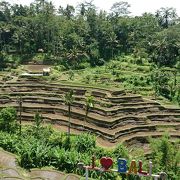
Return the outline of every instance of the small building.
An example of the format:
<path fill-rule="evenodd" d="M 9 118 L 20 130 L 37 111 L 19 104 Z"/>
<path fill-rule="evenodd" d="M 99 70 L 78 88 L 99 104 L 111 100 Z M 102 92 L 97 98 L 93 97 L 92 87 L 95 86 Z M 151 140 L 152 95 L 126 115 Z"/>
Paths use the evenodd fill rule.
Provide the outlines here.
<path fill-rule="evenodd" d="M 50 71 L 51 71 L 50 67 L 46 68 L 43 68 L 43 76 L 49 76 L 50 75 Z"/>

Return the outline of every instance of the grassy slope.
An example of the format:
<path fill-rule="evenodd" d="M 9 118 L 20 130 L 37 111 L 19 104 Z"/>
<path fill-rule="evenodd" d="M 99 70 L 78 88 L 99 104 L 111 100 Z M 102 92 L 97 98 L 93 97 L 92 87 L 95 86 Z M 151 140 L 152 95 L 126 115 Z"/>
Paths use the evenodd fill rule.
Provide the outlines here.
<path fill-rule="evenodd" d="M 154 93 L 153 88 L 151 83 L 148 83 L 148 79 L 150 78 L 152 64 L 151 64 L 144 60 L 143 65 L 137 65 L 133 57 L 129 56 L 128 57 L 117 60 L 112 61 L 104 65 L 104 66 L 92 68 L 88 67 L 87 68 L 83 70 L 65 71 L 59 71 L 58 68 L 54 68 L 50 78 L 53 82 L 57 82 L 58 81 L 67 84 L 84 85 L 92 87 L 96 87 L 112 89 L 113 88 L 124 89 L 130 92 L 131 92 L 143 95 L 143 96 L 152 97 L 154 96 Z M 170 102 L 163 98 L 162 97 L 160 101 L 162 104 L 162 102 L 166 104 L 171 104 Z M 132 153 L 140 154 L 139 149 L 137 151 L 137 147 L 136 146 L 136 151 Z M 4 73 L 0 72 L 0 80 Z M 70 77 L 73 71 L 73 73 L 74 77 L 70 78 Z M 178 81 L 180 84 L 180 77 L 178 77 Z M 15 70 L 16 73 L 19 70 Z M 133 151 L 134 147 L 132 147 Z M 49 76 L 48 79 L 49 81 Z"/>
<path fill-rule="evenodd" d="M 105 64 L 104 66 L 92 68 L 88 67 L 86 69 L 80 70 L 61 71 L 60 68 L 56 67 L 53 68 L 53 72 L 50 77 L 50 80 L 62 82 L 66 84 L 87 85 L 92 87 L 96 87 L 112 89 L 124 89 L 128 92 L 133 93 L 140 94 L 143 96 L 150 98 L 154 98 L 154 94 L 153 85 L 151 81 L 152 68 L 153 64 L 149 63 L 148 61 L 144 59 L 141 64 L 137 64 L 137 63 L 132 56 L 128 56 L 124 57 L 120 57 L 119 59 L 113 60 Z M 162 97 L 159 97 L 159 101 L 163 104 L 167 105 L 171 105 L 175 104 Z M 177 81 L 180 85 L 180 73 L 177 77 Z"/>
<path fill-rule="evenodd" d="M 133 93 L 140 94 L 143 96 L 150 98 L 154 98 L 154 93 L 153 86 L 151 80 L 151 76 L 153 67 L 153 63 L 149 63 L 147 59 L 143 59 L 140 61 L 135 59 L 132 54 L 128 56 L 120 57 L 110 61 L 103 66 L 91 68 L 86 62 L 84 65 L 85 69 L 79 70 L 74 70 L 66 71 L 62 70 L 64 66 L 55 66 L 51 69 L 53 69 L 51 76 L 44 79 L 49 80 L 53 82 L 60 82 L 64 84 L 70 84 L 78 86 L 85 85 L 91 87 L 110 89 L 124 89 L 128 92 Z M 12 69 L 10 73 L 9 68 L 7 68 L 9 72 L 4 72 L 0 71 L 0 79 L 1 81 L 3 76 L 18 75 L 24 71 L 22 70 L 27 71 L 27 67 L 20 66 L 16 69 Z M 174 105 L 175 103 L 170 102 L 166 99 L 162 97 L 158 97 L 161 104 L 168 105 Z M 43 55 L 38 54 L 31 60 L 37 62 L 41 61 L 42 64 Z M 180 71 L 177 77 L 177 81 L 180 85 Z"/>

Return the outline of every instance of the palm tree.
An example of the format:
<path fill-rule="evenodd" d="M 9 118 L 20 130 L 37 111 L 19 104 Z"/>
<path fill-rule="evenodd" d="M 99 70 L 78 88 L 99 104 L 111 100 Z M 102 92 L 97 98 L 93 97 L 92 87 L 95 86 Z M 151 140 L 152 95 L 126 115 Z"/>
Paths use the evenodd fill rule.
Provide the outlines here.
<path fill-rule="evenodd" d="M 109 35 L 109 39 L 107 41 L 109 48 L 111 51 L 111 58 L 115 57 L 114 56 L 114 51 L 118 44 L 117 37 L 115 33 L 113 32 L 112 31 Z"/>
<path fill-rule="evenodd" d="M 36 1 L 39 5 L 40 6 L 44 7 L 43 8 L 43 10 L 46 2 L 45 0 L 36 0 Z"/>
<path fill-rule="evenodd" d="M 22 105 L 23 101 L 22 100 L 22 96 L 20 96 L 19 98 L 18 96 L 17 102 L 19 105 L 19 123 L 20 127 L 19 125 L 20 129 L 19 128 L 20 131 L 20 136 L 22 132 Z"/>
<path fill-rule="evenodd" d="M 70 64 L 74 66 L 75 68 L 79 63 L 79 61 L 83 58 L 88 58 L 87 54 L 85 54 L 87 53 L 83 51 L 85 50 L 80 50 L 74 46 L 73 47 L 73 48 L 68 51 L 65 55 L 65 58 L 67 58 L 69 63 Z"/>
<path fill-rule="evenodd" d="M 84 124 L 86 122 L 88 114 L 90 110 L 90 109 L 94 107 L 94 97 L 90 95 L 91 96 L 87 96 L 86 98 L 86 102 L 85 106 L 86 104 L 85 111 L 85 115 Z"/>
<path fill-rule="evenodd" d="M 131 12 L 127 9 L 131 7 L 129 3 L 127 2 L 122 1 L 118 2 L 115 2 L 112 6 L 110 10 L 111 10 L 113 16 L 117 18 L 118 17 L 122 16 L 126 16 L 131 13 Z"/>
<path fill-rule="evenodd" d="M 174 21 L 177 17 L 176 9 L 172 8 L 173 7 L 169 8 L 170 7 L 164 8 L 163 7 L 161 8 L 158 10 L 157 10 L 156 14 L 157 20 L 158 18 L 159 23 L 162 27 L 167 28 L 174 23 Z"/>
<path fill-rule="evenodd" d="M 71 122 L 70 124 L 71 112 L 71 106 L 73 103 L 74 99 L 73 94 L 74 94 L 73 90 L 70 90 L 70 91 L 66 93 L 64 98 L 66 106 L 67 104 L 68 106 L 68 116 L 69 120 L 68 123 L 69 121 L 68 130 L 68 137 L 70 140 L 70 128 Z"/>

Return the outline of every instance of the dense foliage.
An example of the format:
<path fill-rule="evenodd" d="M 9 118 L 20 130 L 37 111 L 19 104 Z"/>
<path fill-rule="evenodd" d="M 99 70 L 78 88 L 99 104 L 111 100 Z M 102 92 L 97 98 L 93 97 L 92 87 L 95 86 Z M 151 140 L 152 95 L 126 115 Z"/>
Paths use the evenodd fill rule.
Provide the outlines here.
<path fill-rule="evenodd" d="M 180 71 L 175 67 L 159 67 L 145 58 L 135 58 L 134 55 L 126 55 L 117 57 L 106 63 L 102 66 L 90 67 L 86 67 L 85 69 L 77 70 L 72 70 L 66 71 L 62 70 L 60 66 L 53 66 L 51 75 L 45 79 L 51 82 L 57 82 L 77 85 L 84 86 L 99 87 L 107 89 L 123 89 L 127 92 L 138 94 L 157 100 L 161 103 L 174 104 L 180 105 Z M 88 103 L 93 100 L 87 96 L 85 110 L 87 111 Z M 107 106 L 102 103 L 101 106 Z"/>
<path fill-rule="evenodd" d="M 176 143 L 171 143 L 170 141 L 170 137 L 166 133 L 162 138 L 158 140 L 158 139 L 154 141 L 155 140 L 151 140 L 151 146 L 152 152 L 151 156 L 153 160 L 154 164 L 156 164 L 156 166 L 154 167 L 158 172 L 158 170 L 163 171 L 168 173 L 169 179 L 179 179 L 180 177 L 180 170 L 178 166 L 180 165 L 178 165 L 180 162 L 180 158 L 179 143 L 175 142 Z"/>
<path fill-rule="evenodd" d="M 14 4 L 12 5 L 5 1 L 1 1 L 0 6 L 0 68 L 5 67 L 7 63 L 15 65 L 24 60 L 32 59 L 36 53 L 43 53 L 42 59 L 47 63 L 52 63 L 63 64 L 65 68 L 81 68 L 86 67 L 87 63 L 93 66 L 103 64 L 110 59 L 123 54 L 129 54 L 133 53 L 137 58 L 148 57 L 150 61 L 154 62 L 159 66 L 173 66 L 179 61 L 180 33 L 180 26 L 175 9 L 171 8 L 162 8 L 157 10 L 156 14 L 151 14 L 145 13 L 141 16 L 132 17 L 128 14 L 130 5 L 126 2 L 120 2 L 113 4 L 110 14 L 104 11 L 98 11 L 94 4 L 91 2 L 80 3 L 77 8 L 69 5 L 65 8 L 61 7 L 57 10 L 51 2 L 42 0 L 36 0 L 28 6 Z"/>
<path fill-rule="evenodd" d="M 121 157 L 131 160 L 130 156 L 127 149 L 120 143 L 114 150 L 106 150 L 100 147 L 96 146 L 96 140 L 94 136 L 89 134 L 84 133 L 79 135 L 71 135 L 70 140 L 68 135 L 66 134 L 54 131 L 50 126 L 45 127 L 40 125 L 37 126 L 36 122 L 35 125 L 23 126 L 21 135 L 18 130 L 14 131 L 15 132 L 9 131 L 14 128 L 9 126 L 9 130 L 0 127 L 0 147 L 18 155 L 18 161 L 21 166 L 27 169 L 38 167 L 51 166 L 61 171 L 77 173 L 83 175 L 84 171 L 77 169 L 77 163 L 82 162 L 85 164 L 91 164 L 91 159 L 92 155 L 96 156 L 97 160 L 104 156 L 111 157 L 115 160 L 113 161 L 116 162 L 118 157 L 123 158 Z M 178 170 L 179 158 L 179 151 L 177 151 L 179 144 L 169 142 L 168 136 L 165 136 L 161 139 L 156 141 L 152 140 L 151 147 L 152 145 L 152 154 L 151 154 L 153 162 L 156 166 L 153 167 L 153 171 L 155 172 L 167 171 L 170 179 L 178 179 L 179 169 Z M 107 179 L 114 179 L 117 177 L 117 173 L 103 173 L 102 178 Z M 11 115 L 16 114 L 14 108 L 3 108 L 0 113 L 4 114 L 5 111 L 7 115 L 9 112 Z M 90 173 L 91 177 L 96 178 L 101 174 L 94 171 Z M 138 157 L 131 157 L 134 159 L 140 160 L 139 158 L 143 159 L 145 158 L 141 155 Z M 11 125 L 14 120 L 14 116 L 11 116 L 10 118 Z M 40 115 L 36 114 L 35 121 L 40 117 Z M 99 161 L 96 161 L 96 165 L 100 167 Z M 117 164 L 114 162 L 114 168 L 117 168 Z M 132 179 L 136 177 L 129 176 L 128 179 Z M 9 124 L 9 120 L 7 123 Z M 126 177 L 122 175 L 122 177 Z"/>
<path fill-rule="evenodd" d="M 16 67 L 20 64 L 27 61 L 34 61 L 40 63 L 49 63 L 55 65 L 57 73 L 52 73 L 51 80 L 55 80 L 60 76 L 60 72 L 68 70 L 69 81 L 73 81 L 76 77 L 75 70 L 91 67 L 105 65 L 107 75 L 111 71 L 111 75 L 99 78 L 99 73 L 91 75 L 91 72 L 83 77 L 83 83 L 87 84 L 91 84 L 93 78 L 96 83 L 103 84 L 103 80 L 107 84 L 112 80 L 111 76 L 113 75 L 113 86 L 118 82 L 124 88 L 133 90 L 137 93 L 141 93 L 136 87 L 145 87 L 153 89 L 156 99 L 159 95 L 180 105 L 180 91 L 178 78 L 180 71 L 180 29 L 179 18 L 176 13 L 176 10 L 172 8 L 160 8 L 155 14 L 145 13 L 140 16 L 130 16 L 129 8 L 130 6 L 126 1 L 114 3 L 109 13 L 101 10 L 99 11 L 92 2 L 84 2 L 79 4 L 76 8 L 70 5 L 65 8 L 60 7 L 56 9 L 52 2 L 41 0 L 36 0 L 28 6 L 13 4 L 3 1 L 0 4 L 0 69 L 7 67 Z M 133 74 L 134 68 L 130 64 L 142 65 L 135 70 L 139 73 Z M 125 57 L 133 57 L 126 61 L 129 65 L 123 64 Z M 123 70 L 128 70 L 126 77 L 123 76 Z M 146 72 L 147 65 L 151 67 Z M 139 74 L 148 72 L 144 76 Z M 170 68 L 164 70 L 164 66 Z M 127 77 L 129 73 L 132 77 Z M 4 77 L 5 81 L 9 77 Z"/>
<path fill-rule="evenodd" d="M 16 120 L 17 116 L 16 111 L 14 108 L 8 107 L 3 109 L 0 112 L 0 129 L 2 129 L 4 131 L 11 132 L 15 132 L 17 127 L 17 123 Z"/>
<path fill-rule="evenodd" d="M 123 87 L 127 89 L 133 89 L 135 93 L 138 89 L 148 88 L 153 89 L 155 97 L 160 95 L 180 104 L 180 88 L 178 76 L 180 71 L 180 24 L 174 8 L 161 8 L 154 14 L 145 13 L 141 16 L 131 17 L 128 8 L 131 6 L 126 2 L 118 2 L 113 5 L 110 13 L 103 11 L 98 11 L 92 2 L 79 3 L 81 4 L 76 8 L 68 4 L 66 8 L 61 7 L 57 10 L 51 2 L 44 0 L 36 0 L 28 6 L 14 4 L 12 5 L 5 1 L 0 1 L 0 70 L 9 67 L 15 67 L 26 61 L 32 60 L 55 65 L 53 73 L 57 70 L 58 78 L 61 71 L 66 70 L 70 81 L 79 73 L 83 78 L 83 83 L 91 84 L 100 82 L 111 86 L 111 81 L 116 82 L 120 82 Z M 35 122 L 33 126 L 26 126 L 22 128 L 22 133 L 19 134 L 19 126 L 15 109 L 11 108 L 6 108 L 0 111 L 0 146 L 9 151 L 18 155 L 18 161 L 21 166 L 28 169 L 36 167 L 51 166 L 62 171 L 71 172 L 82 174 L 81 170 L 77 170 L 77 162 L 82 161 L 86 164 L 91 164 L 91 155 L 94 154 L 98 159 L 104 156 L 110 156 L 116 161 L 116 157 L 123 157 L 131 159 L 126 148 L 121 144 L 114 150 L 106 150 L 96 146 L 95 137 L 89 134 L 85 134 L 76 136 L 70 135 L 70 125 L 69 128 L 69 137 L 65 134 L 54 131 L 51 127 L 45 127 L 41 126 L 42 118 L 39 113 L 35 113 Z M 152 159 L 154 159 L 155 169 L 156 172 L 164 171 L 168 172 L 169 179 L 179 179 L 178 175 L 179 155 L 178 146 L 174 143 L 169 142 L 168 136 L 166 136 L 161 139 L 156 141 L 152 141 Z M 93 107 L 93 99 L 90 95 L 86 100 L 86 113 L 85 122 L 89 109 Z M 69 107 L 69 119 L 70 115 L 71 105 L 73 101 L 72 94 L 67 93 L 65 99 L 66 103 Z M 104 179 L 114 179 L 118 174 L 107 174 L 103 175 Z M 84 69 L 86 68 L 89 74 L 84 74 L 79 71 L 74 71 L 71 69 Z M 93 172 L 90 176 L 96 178 L 98 174 Z M 49 77 L 56 80 L 56 74 L 53 74 Z M 98 67 L 89 69 L 87 68 L 95 66 L 102 66 Z"/>

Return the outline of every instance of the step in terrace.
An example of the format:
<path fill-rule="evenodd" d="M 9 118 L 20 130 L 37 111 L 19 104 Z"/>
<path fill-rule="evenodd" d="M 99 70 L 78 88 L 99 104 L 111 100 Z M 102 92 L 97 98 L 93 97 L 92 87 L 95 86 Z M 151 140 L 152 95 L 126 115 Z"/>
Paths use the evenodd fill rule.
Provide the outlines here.
<path fill-rule="evenodd" d="M 109 141 L 114 142 L 118 140 L 118 141 L 135 133 L 142 132 L 146 133 L 147 132 L 155 132 L 157 127 L 162 127 L 160 126 L 167 127 L 165 126 L 170 127 L 174 129 L 174 132 L 179 132 L 180 124 L 178 123 L 155 123 L 154 125 L 148 124 L 150 125 L 127 125 L 127 124 L 123 126 L 115 128 L 116 129 L 110 129 L 102 127 L 98 127 L 93 124 L 89 122 L 84 122 L 80 120 L 73 118 L 71 118 L 71 128 L 75 129 L 79 131 L 87 131 L 92 132 Z M 62 116 L 51 114 L 42 114 L 43 118 L 45 123 L 51 123 L 52 125 L 67 126 L 68 126 L 68 117 L 66 116 Z M 22 119 L 25 121 L 33 123 L 32 122 L 33 117 L 31 113 L 23 113 L 22 115 Z"/>
<path fill-rule="evenodd" d="M 102 115 L 114 117 L 123 116 L 121 115 L 128 114 L 135 115 L 139 113 L 157 112 L 161 106 L 159 105 L 154 105 L 146 103 L 144 106 L 140 104 L 140 105 L 130 107 L 126 106 L 112 106 L 108 108 L 109 107 L 102 107 L 102 103 L 105 103 L 101 100 L 99 100 L 95 101 L 96 104 L 94 108 L 89 111 Z M 64 105 L 64 102 L 63 97 L 59 98 L 54 97 L 34 96 L 28 96 L 24 95 L 26 96 L 22 96 L 23 104 L 31 103 L 32 104 L 44 104 L 52 106 L 55 106 Z M 0 103 L 5 105 L 5 104 L 13 102 L 17 102 L 17 100 L 16 93 L 14 97 L 12 93 L 10 97 L 8 94 L 0 94 L 1 99 Z M 75 100 L 73 103 L 73 107 L 78 107 L 76 108 L 84 109 L 85 107 L 85 98 L 83 102 L 83 99 L 79 100 L 80 98 L 76 96 L 75 95 Z"/>
<path fill-rule="evenodd" d="M 152 134 L 156 132 L 158 124 L 164 126 L 165 128 L 172 127 L 174 123 L 178 128 L 180 124 L 180 108 L 168 108 L 164 107 L 155 101 L 144 99 L 139 95 L 131 94 L 127 93 L 123 90 L 110 90 L 104 89 L 61 84 L 55 84 L 45 83 L 38 81 L 27 81 L 21 81 L 12 83 L 4 83 L 0 82 L 0 108 L 8 106 L 13 106 L 18 110 L 17 98 L 21 95 L 23 100 L 22 115 L 22 119 L 26 121 L 32 121 L 34 117 L 35 112 L 40 112 L 43 116 L 44 120 L 54 125 L 57 124 L 61 126 L 68 126 L 68 108 L 64 102 L 64 94 L 73 88 L 74 93 L 74 101 L 71 110 L 71 127 L 79 131 L 90 131 L 109 141 L 113 142 L 125 138 L 136 136 L 137 133 L 147 134 L 150 133 Z M 85 118 L 85 101 L 87 92 L 91 92 L 94 97 L 95 103 L 95 107 L 91 109 L 87 117 L 86 122 L 84 122 Z"/>

